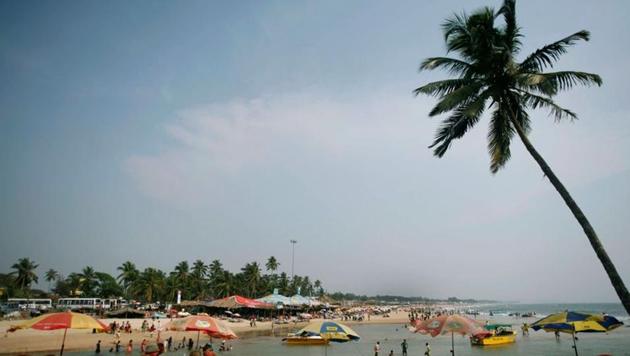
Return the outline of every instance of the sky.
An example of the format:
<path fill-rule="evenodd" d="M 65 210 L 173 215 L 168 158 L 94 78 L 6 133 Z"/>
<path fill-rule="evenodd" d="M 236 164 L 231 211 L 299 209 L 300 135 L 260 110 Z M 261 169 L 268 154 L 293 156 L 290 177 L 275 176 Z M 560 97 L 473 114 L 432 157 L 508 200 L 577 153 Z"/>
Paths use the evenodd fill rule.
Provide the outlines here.
<path fill-rule="evenodd" d="M 457 297 L 533 302 L 614 302 L 618 299 L 578 223 L 518 140 L 513 141 L 511 162 L 495 176 L 490 173 L 487 149 L 487 117 L 440 160 L 428 148 L 440 119 L 427 117 L 435 99 L 413 96 L 412 89 L 430 81 L 447 78 L 446 72 L 418 72 L 419 63 L 426 57 L 446 54 L 439 24 L 453 13 L 500 5 L 499 0 L 451 1 L 240 1 L 236 2 L 112 1 L 1 1 L 0 10 L 0 271 L 5 272 L 22 256 L 38 262 L 40 276 L 51 267 L 66 275 L 87 266 L 116 275 L 116 267 L 129 259 L 142 268 L 153 266 L 169 271 L 181 260 L 220 260 L 235 273 L 246 263 L 277 256 L 281 271 L 291 271 L 291 239 L 295 239 L 295 273 L 321 280 L 328 291 L 437 297 Z M 595 2 L 524 0 L 517 2 L 517 16 L 524 36 L 521 57 L 539 47 L 582 29 L 591 30 L 591 42 L 581 42 L 563 56 L 556 69 L 596 72 L 603 77 L 603 87 L 576 89 L 557 97 L 558 102 L 578 113 L 579 121 L 556 123 L 543 111 L 533 111 L 531 139 L 586 213 L 626 284 L 630 284 L 630 100 L 629 48 L 622 39 L 630 37 L 630 3 L 622 0 Z"/>

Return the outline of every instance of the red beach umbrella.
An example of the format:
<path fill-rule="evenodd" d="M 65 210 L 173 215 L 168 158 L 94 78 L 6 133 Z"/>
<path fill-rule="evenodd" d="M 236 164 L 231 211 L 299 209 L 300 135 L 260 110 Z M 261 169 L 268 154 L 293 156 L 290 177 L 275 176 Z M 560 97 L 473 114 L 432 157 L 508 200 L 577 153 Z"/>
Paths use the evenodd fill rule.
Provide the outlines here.
<path fill-rule="evenodd" d="M 110 328 L 100 321 L 86 314 L 71 312 L 62 312 L 58 313 L 49 313 L 27 321 L 21 324 L 13 326 L 8 330 L 12 332 L 21 329 L 25 329 L 29 328 L 39 330 L 53 330 L 64 329 L 64 334 L 60 352 L 60 355 L 63 355 L 67 330 L 70 329 L 94 329 L 102 331 L 106 331 Z"/>

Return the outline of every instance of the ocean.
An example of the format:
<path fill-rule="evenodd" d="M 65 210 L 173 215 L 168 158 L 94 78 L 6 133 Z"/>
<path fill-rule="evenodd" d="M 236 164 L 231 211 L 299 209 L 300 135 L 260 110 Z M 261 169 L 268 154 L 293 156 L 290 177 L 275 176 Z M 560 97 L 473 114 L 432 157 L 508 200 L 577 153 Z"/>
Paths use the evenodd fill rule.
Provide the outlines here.
<path fill-rule="evenodd" d="M 424 355 L 425 343 L 430 343 L 433 356 L 450 355 L 451 339 L 449 335 L 434 337 L 409 332 L 403 325 L 391 324 L 358 325 L 351 326 L 361 337 L 360 341 L 340 344 L 331 344 L 327 347 L 317 346 L 288 346 L 281 343 L 282 335 L 273 336 L 269 335 L 232 341 L 234 351 L 219 354 L 234 356 L 257 356 L 261 355 L 296 356 L 300 355 L 311 356 L 327 355 L 348 356 L 362 356 L 373 355 L 373 347 L 378 340 L 381 344 L 381 356 L 387 356 L 392 349 L 395 355 L 401 355 L 401 342 L 405 338 L 409 345 L 409 355 Z M 482 313 L 476 318 L 489 319 L 493 322 L 514 324 L 514 329 L 519 331 L 516 344 L 488 347 L 471 346 L 468 337 L 455 336 L 455 355 L 478 356 L 510 356 L 514 355 L 541 356 L 574 356 L 571 337 L 563 333 L 558 342 L 552 333 L 530 331 L 530 336 L 521 336 L 519 326 L 524 322 L 532 323 L 539 318 L 551 313 L 566 310 L 587 311 L 597 313 L 606 313 L 627 321 L 629 317 L 620 304 L 495 304 L 477 308 Z M 594 356 L 601 355 L 630 356 L 630 327 L 625 325 L 608 333 L 581 333 L 577 342 L 579 354 Z M 536 312 L 537 316 L 530 318 L 519 318 L 507 316 L 513 312 L 523 313 Z M 67 354 L 81 356 L 94 355 L 90 352 L 76 352 Z M 169 353 L 168 355 L 188 355 L 183 351 Z M 493 311 L 493 316 L 489 318 L 489 311 Z"/>
<path fill-rule="evenodd" d="M 526 313 L 535 312 L 537 316 L 541 317 L 564 310 L 576 311 L 601 314 L 604 313 L 615 317 L 627 324 L 630 318 L 621 303 L 547 303 L 531 304 L 513 303 L 511 304 L 496 304 L 486 305 L 472 309 L 480 311 L 482 315 L 487 315 L 491 312 L 495 315 L 507 316 L 511 313 L 518 313 L 522 314 Z"/>

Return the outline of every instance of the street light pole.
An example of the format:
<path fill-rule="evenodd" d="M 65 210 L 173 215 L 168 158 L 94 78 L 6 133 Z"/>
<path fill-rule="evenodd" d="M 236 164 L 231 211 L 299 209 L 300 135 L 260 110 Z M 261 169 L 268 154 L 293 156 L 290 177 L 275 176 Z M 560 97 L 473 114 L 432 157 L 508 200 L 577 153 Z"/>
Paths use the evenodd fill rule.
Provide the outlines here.
<path fill-rule="evenodd" d="M 291 280 L 293 280 L 294 274 L 294 257 L 295 245 L 297 242 L 297 240 L 293 240 L 294 239 L 290 240 L 290 242 L 292 245 L 292 256 L 291 273 Z"/>

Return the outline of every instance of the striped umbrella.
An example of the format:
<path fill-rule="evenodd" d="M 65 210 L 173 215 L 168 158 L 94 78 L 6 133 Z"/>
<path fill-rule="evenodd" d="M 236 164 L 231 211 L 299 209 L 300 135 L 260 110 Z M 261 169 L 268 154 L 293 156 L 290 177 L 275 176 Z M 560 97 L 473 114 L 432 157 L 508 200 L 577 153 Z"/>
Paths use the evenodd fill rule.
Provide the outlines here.
<path fill-rule="evenodd" d="M 548 332 L 562 332 L 572 334 L 573 339 L 575 354 L 578 355 L 575 333 L 582 332 L 607 332 L 623 325 L 623 323 L 614 317 L 602 314 L 594 314 L 569 311 L 565 311 L 550 315 L 535 322 L 530 326 L 536 331 L 542 329 Z"/>
<path fill-rule="evenodd" d="M 20 329 L 53 330 L 64 329 L 64 334 L 60 352 L 60 355 L 63 355 L 65 344 L 66 335 L 68 329 L 94 329 L 102 331 L 106 331 L 110 328 L 100 321 L 88 315 L 67 311 L 69 312 L 49 313 L 27 321 L 21 324 L 12 326 L 8 331 L 14 331 Z"/>
<path fill-rule="evenodd" d="M 206 315 L 195 315 L 179 319 L 175 319 L 166 326 L 167 330 L 180 331 L 198 331 L 197 340 L 197 347 L 199 344 L 199 337 L 201 332 L 203 332 L 214 338 L 229 339 L 237 338 L 237 335 L 227 326 L 220 320 Z"/>
<path fill-rule="evenodd" d="M 452 315 L 440 315 L 440 316 L 425 320 L 416 320 L 413 326 L 415 330 L 414 331 L 418 333 L 431 335 L 432 337 L 449 333 L 451 334 L 452 347 L 451 351 L 452 355 L 455 355 L 454 346 L 454 333 L 465 335 L 473 335 L 484 330 L 480 323 L 465 316 L 456 314 Z"/>

